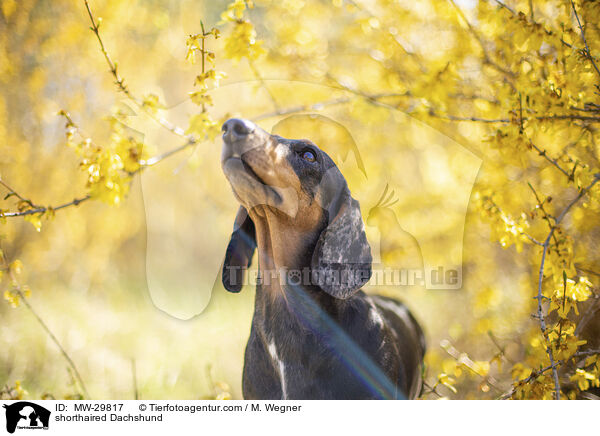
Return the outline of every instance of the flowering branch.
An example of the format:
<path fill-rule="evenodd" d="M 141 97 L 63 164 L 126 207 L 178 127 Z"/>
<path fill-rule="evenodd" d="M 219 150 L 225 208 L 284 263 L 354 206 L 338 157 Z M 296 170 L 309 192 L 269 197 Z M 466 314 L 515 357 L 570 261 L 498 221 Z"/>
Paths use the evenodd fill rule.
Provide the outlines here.
<path fill-rule="evenodd" d="M 584 54 L 590 61 L 599 76 L 600 76 L 600 70 L 596 64 L 594 59 L 591 53 L 585 36 L 585 32 L 578 15 L 574 2 L 571 0 L 572 9 L 574 13 L 576 19 L 581 33 L 581 37 L 585 47 L 582 51 Z"/>
<path fill-rule="evenodd" d="M 544 297 L 542 291 L 542 287 L 545 263 L 547 253 L 550 243 L 555 231 L 573 206 L 594 187 L 594 185 L 600 181 L 600 175 L 596 175 L 593 181 L 585 188 L 580 190 L 579 194 L 565 207 L 559 216 L 555 219 L 555 223 L 551 228 L 543 244 L 542 256 L 539 270 L 538 283 L 538 292 L 536 297 L 537 301 L 537 316 L 543 336 L 548 340 L 546 328 L 547 329 L 543 307 L 543 301 Z M 546 351 L 549 357 L 555 389 L 555 399 L 560 400 L 560 384 L 557 367 L 559 363 L 555 362 L 551 346 L 549 343 L 546 347 Z"/>
<path fill-rule="evenodd" d="M 142 100 L 133 95 L 126 85 L 123 77 L 118 73 L 117 66 L 112 60 L 106 49 L 102 39 L 100 35 L 99 28 L 101 21 L 96 21 L 90 7 L 88 0 L 85 0 L 85 4 L 91 23 L 91 28 L 97 39 L 102 53 L 109 67 L 109 69 L 115 80 L 117 87 L 139 108 L 160 125 L 175 135 L 187 139 L 187 147 L 195 144 L 200 141 L 195 136 L 186 134 L 184 129 L 172 123 L 166 119 L 155 115 Z"/>
<path fill-rule="evenodd" d="M 90 399 L 90 397 L 85 384 L 74 362 L 54 334 L 30 304 L 26 297 L 30 291 L 28 289 L 23 290 L 17 279 L 15 269 L 20 269 L 20 266 L 16 268 L 14 266 L 18 261 L 8 264 L 1 250 L 0 251 L 0 258 L 2 261 L 2 270 L 7 272 L 11 280 L 12 286 L 12 293 L 16 294 L 16 298 L 13 294 L 10 299 L 14 301 L 22 301 L 30 312 L 35 318 L 57 347 L 73 372 L 86 398 Z M 19 304 L 15 302 L 14 305 Z"/>

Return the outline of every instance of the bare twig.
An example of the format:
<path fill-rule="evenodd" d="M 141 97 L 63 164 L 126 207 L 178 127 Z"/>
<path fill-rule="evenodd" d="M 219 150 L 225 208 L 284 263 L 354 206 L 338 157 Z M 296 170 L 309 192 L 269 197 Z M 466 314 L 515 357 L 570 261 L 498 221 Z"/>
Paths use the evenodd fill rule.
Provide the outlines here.
<path fill-rule="evenodd" d="M 40 207 L 35 204 L 29 199 L 25 198 L 12 188 L 5 182 L 0 178 L 0 185 L 4 186 L 9 192 L 4 198 L 5 199 L 6 199 L 11 196 L 14 196 L 18 198 L 21 202 L 26 203 L 29 207 L 33 208 L 37 208 Z"/>
<path fill-rule="evenodd" d="M 595 350 L 591 350 L 577 351 L 574 355 L 578 357 L 584 356 L 599 355 L 600 355 L 600 349 L 593 349 Z"/>
<path fill-rule="evenodd" d="M 492 342 L 497 348 L 498 349 L 501 356 L 507 361 L 512 364 L 514 363 L 512 360 L 507 357 L 505 350 L 506 346 L 501 346 L 494 335 L 492 331 L 488 331 L 488 336 Z"/>
<path fill-rule="evenodd" d="M 183 144 L 179 146 L 165 152 L 157 155 L 145 160 L 139 162 L 141 166 L 140 169 L 147 167 L 153 166 L 165 159 L 182 151 L 190 147 L 193 143 L 188 141 Z"/>
<path fill-rule="evenodd" d="M 581 37 L 584 44 L 585 48 L 584 52 L 586 56 L 590 61 L 599 76 L 600 76 L 600 70 L 596 64 L 594 59 L 591 53 L 585 36 L 585 32 L 576 9 L 574 2 L 571 0 L 572 9 L 574 13 L 576 19 L 581 33 Z"/>
<path fill-rule="evenodd" d="M 514 73 L 502 67 L 492 60 L 490 56 L 483 40 L 479 34 L 471 24 L 462 11 L 458 5 L 453 0 L 449 0 L 465 23 L 468 29 L 480 46 L 482 50 L 484 63 L 489 65 L 509 78 L 515 77 Z M 508 82 L 510 86 L 514 89 L 514 85 L 512 83 Z"/>
<path fill-rule="evenodd" d="M 497 123 L 508 124 L 514 121 L 512 119 L 506 118 L 487 119 L 485 118 L 470 116 L 465 117 L 448 114 L 437 114 L 434 110 L 430 110 L 428 114 L 429 115 L 434 117 L 451 121 L 465 121 L 487 123 Z M 522 121 L 535 120 L 539 121 L 558 120 L 575 120 L 586 121 L 594 123 L 600 122 L 600 117 L 590 116 L 585 116 L 574 114 L 563 114 L 559 115 L 552 115 L 528 117 L 523 117 Z"/>
<path fill-rule="evenodd" d="M 599 277 L 600 277 L 600 272 L 595 271 L 587 268 L 582 267 L 578 264 L 575 264 L 577 270 L 582 271 L 589 274 L 595 275 Z"/>
<path fill-rule="evenodd" d="M 548 338 L 546 328 L 547 328 L 543 311 L 543 299 L 544 297 L 542 291 L 543 276 L 546 257 L 550 241 L 554 233 L 556 227 L 552 227 L 543 245 L 543 249 L 538 280 L 538 292 L 536 298 L 538 302 L 537 311 L 537 316 L 543 336 L 547 341 Z M 549 357 L 550 363 L 552 370 L 555 388 L 555 399 L 560 400 L 560 385 L 557 368 L 555 364 L 553 353 L 551 346 L 548 344 L 546 347 L 546 351 Z"/>
<path fill-rule="evenodd" d="M 28 204 L 31 209 L 21 210 L 17 212 L 8 212 L 0 213 L 0 217 L 3 218 L 17 217 L 38 214 L 42 214 L 50 210 L 56 211 L 72 206 L 76 206 L 90 198 L 89 195 L 81 198 L 77 198 L 67 203 L 52 207 L 53 206 L 42 206 L 34 204 L 32 201 L 19 194 L 5 182 L 0 177 L 0 185 L 4 186 L 9 191 L 9 195 L 16 196 L 20 200 Z"/>
<path fill-rule="evenodd" d="M 511 14 L 515 15 L 518 13 L 511 8 L 499 0 L 494 0 L 497 4 L 509 11 Z"/>
<path fill-rule="evenodd" d="M 548 161 L 571 180 L 573 180 L 571 176 L 566 170 L 561 167 L 557 160 L 550 157 L 545 149 L 542 149 L 530 141 L 529 144 L 533 148 L 538 152 L 538 154 Z"/>
<path fill-rule="evenodd" d="M 575 204 L 592 189 L 594 185 L 600 181 L 600 177 L 598 174 L 593 181 L 585 188 L 580 190 L 579 194 L 570 202 L 556 219 L 555 224 L 551 228 L 548 235 L 544 241 L 541 261 L 539 270 L 537 299 L 538 303 L 537 312 L 537 316 L 543 336 L 547 339 L 546 325 L 545 318 L 543 311 L 543 301 L 544 297 L 542 291 L 543 278 L 546 256 L 550 243 L 555 231 L 568 213 Z M 560 399 L 560 384 L 557 367 L 555 364 L 552 348 L 549 344 L 546 348 L 552 370 L 555 388 L 555 399 Z"/>
<path fill-rule="evenodd" d="M 348 103 L 354 100 L 358 97 L 362 97 L 373 103 L 382 103 L 378 101 L 385 98 L 399 97 L 403 97 L 407 94 L 394 93 L 364 94 L 365 95 L 346 87 L 342 88 L 356 95 L 343 97 L 315 103 L 284 108 L 271 112 L 259 115 L 250 119 L 253 121 L 259 121 L 277 116 L 290 115 L 310 111 L 320 110 L 325 107 L 338 105 Z"/>
<path fill-rule="evenodd" d="M 504 390 L 497 386 L 497 380 L 492 376 L 479 373 L 475 367 L 475 363 L 466 353 L 462 353 L 457 350 L 449 341 L 445 340 L 441 343 L 442 348 L 459 363 L 464 366 L 468 369 L 473 373 L 480 377 L 488 384 L 493 388 L 500 392 Z"/>
<path fill-rule="evenodd" d="M 596 174 L 594 180 L 586 187 L 580 190 L 579 194 L 572 200 L 556 219 L 556 225 L 558 226 L 574 205 L 594 187 L 600 180 L 600 174 Z"/>
<path fill-rule="evenodd" d="M 280 107 L 272 91 L 267 85 L 265 80 L 260 73 L 255 64 L 253 60 L 249 59 L 249 65 L 253 73 L 261 85 L 261 87 L 265 90 L 271 101 L 273 105 L 274 110 L 279 112 Z"/>
<path fill-rule="evenodd" d="M 530 19 L 533 23 L 534 21 L 534 11 L 533 0 L 529 0 L 528 3 L 529 3 Z"/>
<path fill-rule="evenodd" d="M 90 399 L 90 397 L 85 384 L 74 362 L 51 330 L 34 309 L 26 298 L 11 269 L 7 264 L 6 260 L 3 257 L 4 269 L 7 270 L 11 277 L 11 281 L 15 284 L 14 289 L 22 301 L 30 312 L 36 319 L 46 333 L 55 344 L 73 372 L 86 398 Z"/>
<path fill-rule="evenodd" d="M 537 202 L 537 206 L 541 211 L 543 215 L 543 219 L 548 223 L 549 229 L 553 229 L 553 224 L 552 220 L 556 219 L 545 210 L 544 204 L 547 200 L 542 201 L 539 196 L 537 192 L 531 184 L 531 183 L 527 182 L 528 185 L 535 197 Z M 552 238 L 558 246 L 558 241 L 555 235 L 553 234 Z"/>
<path fill-rule="evenodd" d="M 4 217 L 8 218 L 13 217 L 17 217 L 47 212 L 49 210 L 57 211 L 72 206 L 77 206 L 83 202 L 88 200 L 92 197 L 88 195 L 81 198 L 77 198 L 69 202 L 53 207 L 50 206 L 46 207 L 40 207 L 35 209 L 31 209 L 21 212 L 8 212 L 0 215 L 0 217 Z"/>
<path fill-rule="evenodd" d="M 135 400 L 139 400 L 139 394 L 137 382 L 137 377 L 136 364 L 134 359 L 132 359 L 131 362 L 132 374 L 132 378 L 134 394 L 134 398 Z"/>
<path fill-rule="evenodd" d="M 357 97 L 347 97 L 339 98 L 323 102 L 313 104 L 301 105 L 295 106 L 266 113 L 251 118 L 252 121 L 260 121 L 278 116 L 290 115 L 303 112 L 310 111 L 319 110 L 325 107 L 337 105 L 347 103 L 351 101 Z"/>
<path fill-rule="evenodd" d="M 431 394 L 435 394 L 438 398 L 442 398 L 444 396 L 443 395 L 437 392 L 437 385 L 432 387 L 427 383 L 424 380 L 423 385 L 424 387 L 428 389 L 428 391 L 422 392 L 421 396 L 423 396 Z"/>

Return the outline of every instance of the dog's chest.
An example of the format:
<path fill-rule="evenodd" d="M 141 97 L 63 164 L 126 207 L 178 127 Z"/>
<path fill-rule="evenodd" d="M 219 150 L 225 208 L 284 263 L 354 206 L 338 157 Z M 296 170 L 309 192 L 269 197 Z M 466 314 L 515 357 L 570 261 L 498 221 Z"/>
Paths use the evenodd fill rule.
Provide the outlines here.
<path fill-rule="evenodd" d="M 373 398 L 373 392 L 357 374 L 364 362 L 360 362 L 362 356 L 351 353 L 346 344 L 328 330 L 326 326 L 312 331 L 294 320 L 293 315 L 280 313 L 275 316 L 267 317 L 255 317 L 250 338 L 247 346 L 244 373 L 244 397 L 249 398 L 296 399 L 309 398 L 327 399 L 332 398 Z M 353 329 L 343 328 L 336 323 L 342 334 L 353 341 L 363 342 L 365 352 L 369 355 L 368 359 L 379 361 L 386 348 L 381 332 L 377 325 L 367 326 L 368 320 L 356 319 L 357 324 L 362 325 L 359 338 Z"/>

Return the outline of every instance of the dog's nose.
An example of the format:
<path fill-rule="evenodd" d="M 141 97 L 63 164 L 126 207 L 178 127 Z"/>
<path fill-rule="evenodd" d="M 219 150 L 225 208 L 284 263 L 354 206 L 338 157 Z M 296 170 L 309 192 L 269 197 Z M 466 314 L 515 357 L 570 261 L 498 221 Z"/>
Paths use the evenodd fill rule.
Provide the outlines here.
<path fill-rule="evenodd" d="M 233 140 L 240 139 L 248 135 L 254 131 L 256 126 L 250 121 L 242 119 L 232 118 L 225 122 L 222 127 L 223 134 L 223 138 L 229 140 Z"/>

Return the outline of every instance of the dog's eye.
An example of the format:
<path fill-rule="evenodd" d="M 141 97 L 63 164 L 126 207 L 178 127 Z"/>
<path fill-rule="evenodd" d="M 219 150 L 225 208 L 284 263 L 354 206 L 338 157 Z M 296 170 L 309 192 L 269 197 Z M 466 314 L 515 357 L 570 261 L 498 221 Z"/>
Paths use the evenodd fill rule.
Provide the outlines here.
<path fill-rule="evenodd" d="M 315 162 L 316 160 L 315 154 L 311 151 L 310 150 L 306 150 L 301 153 L 301 157 L 305 160 L 309 162 Z"/>

